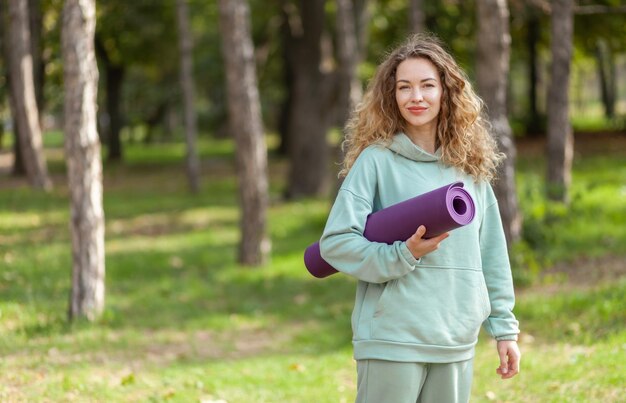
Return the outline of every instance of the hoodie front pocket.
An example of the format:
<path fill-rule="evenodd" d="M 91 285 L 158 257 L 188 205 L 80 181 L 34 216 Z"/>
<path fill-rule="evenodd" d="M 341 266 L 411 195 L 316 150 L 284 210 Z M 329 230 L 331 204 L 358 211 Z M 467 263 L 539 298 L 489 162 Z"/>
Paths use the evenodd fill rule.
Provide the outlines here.
<path fill-rule="evenodd" d="M 372 338 L 397 342 L 449 346 L 467 345 L 475 342 L 486 313 L 484 279 L 481 271 L 472 269 L 426 268 L 420 268 L 390 284 L 380 298 L 371 324 Z"/>
<path fill-rule="evenodd" d="M 390 296 L 393 300 L 393 295 L 395 295 L 394 288 L 397 286 L 398 280 L 395 279 L 383 284 L 384 287 L 376 305 L 376 309 L 373 316 L 374 318 L 379 316 L 385 311 L 385 307 Z"/>
<path fill-rule="evenodd" d="M 354 338 L 357 340 L 367 339 L 371 337 L 371 325 L 373 318 L 380 312 L 381 301 L 384 294 L 387 289 L 389 283 L 378 284 L 374 283 L 360 282 L 358 286 L 364 288 L 364 292 L 357 292 L 357 300 L 355 304 L 355 308 L 352 319 Z"/>

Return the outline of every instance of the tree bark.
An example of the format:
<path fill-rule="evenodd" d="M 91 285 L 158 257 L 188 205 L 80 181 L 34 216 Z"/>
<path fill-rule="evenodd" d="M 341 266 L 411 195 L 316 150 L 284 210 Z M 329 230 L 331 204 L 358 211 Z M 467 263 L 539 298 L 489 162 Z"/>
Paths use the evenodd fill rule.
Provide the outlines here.
<path fill-rule="evenodd" d="M 21 177 L 26 175 L 26 170 L 22 156 L 19 135 L 19 129 L 17 125 L 17 111 L 10 88 L 11 88 L 11 81 L 10 66 L 5 66 L 4 70 L 6 87 L 10 89 L 5 93 L 9 104 L 9 109 L 11 116 L 13 139 L 13 153 L 14 157 L 11 172 L 12 176 Z M 0 36 L 2 40 L 1 47 L 2 55 L 5 61 L 9 61 L 11 58 L 8 42 L 10 34 L 8 27 L 8 23 L 7 14 L 8 12 L 6 3 L 0 1 Z"/>
<path fill-rule="evenodd" d="M 477 62 L 476 66 L 478 89 L 487 106 L 489 118 L 500 150 L 506 154 L 507 158 L 499 168 L 498 173 L 498 179 L 495 183 L 494 190 L 498 200 L 505 234 L 509 247 L 521 237 L 521 216 L 518 206 L 515 181 L 515 169 L 516 149 L 511 128 L 507 116 L 507 94 L 511 39 L 509 29 L 509 13 L 506 0 L 479 0 L 477 4 L 478 20 L 479 25 L 477 43 Z"/>
<path fill-rule="evenodd" d="M 359 60 L 364 60 L 366 56 L 367 46 L 369 42 L 369 25 L 371 17 L 370 6 L 371 0 L 354 0 L 355 20 Z"/>
<path fill-rule="evenodd" d="M 548 151 L 547 194 L 550 199 L 564 202 L 568 202 L 568 191 L 571 181 L 571 169 L 573 154 L 573 135 L 569 117 L 569 89 L 570 71 L 573 43 L 573 0 L 553 0 L 552 5 L 551 20 L 551 52 L 552 56 L 551 73 L 551 78 L 548 90 Z"/>
<path fill-rule="evenodd" d="M 41 0 L 28 0 L 29 18 L 29 24 L 31 36 L 31 50 L 33 62 L 33 76 L 36 101 L 39 113 L 40 121 L 40 125 L 43 129 L 43 114 L 45 103 L 44 94 L 45 72 L 45 64 L 43 56 L 42 35 L 42 9 Z"/>
<path fill-rule="evenodd" d="M 325 0 L 301 0 L 299 18 L 301 32 L 293 32 L 294 55 L 293 60 L 292 113 L 289 120 L 290 144 L 289 154 L 290 166 L 286 198 L 293 198 L 324 195 L 328 190 L 330 181 L 329 157 L 330 151 L 326 139 L 327 131 L 332 120 L 333 103 L 329 96 L 329 75 L 321 70 L 322 59 L 321 44 L 325 13 Z"/>
<path fill-rule="evenodd" d="M 262 264 L 266 259 L 270 250 L 270 243 L 266 233 L 266 218 L 268 202 L 267 153 L 264 135 L 260 101 L 255 69 L 254 49 L 251 37 L 249 7 L 246 0 L 219 0 L 221 45 L 227 79 L 227 89 L 230 124 L 236 143 L 237 170 L 239 179 L 239 197 L 242 211 L 240 225 L 242 237 L 240 242 L 238 259 L 241 264 L 253 266 Z"/>
<path fill-rule="evenodd" d="M 410 0 L 410 28 L 413 33 L 420 33 L 425 31 L 425 26 L 424 1 L 422 0 Z"/>
<path fill-rule="evenodd" d="M 94 40 L 96 17 L 95 0 L 66 0 L 63 10 L 62 45 L 65 97 L 64 111 L 65 127 L 65 147 L 70 197 L 72 248 L 73 265 L 69 315 L 70 320 L 83 317 L 92 320 L 96 319 L 104 310 L 105 287 L 104 213 L 103 206 L 102 165 L 100 153 L 100 145 L 97 129 L 97 100 L 98 72 L 94 48 Z"/>
<path fill-rule="evenodd" d="M 294 58 L 293 29 L 290 23 L 293 11 L 284 3 L 281 9 L 282 22 L 280 31 L 281 43 L 281 51 L 283 59 L 283 67 L 282 74 L 286 95 L 281 104 L 278 127 L 280 138 L 280 144 L 278 149 L 278 153 L 283 156 L 287 156 L 291 147 L 290 143 L 291 139 L 290 124 L 292 113 L 294 77 L 293 67 L 294 63 L 293 56 Z"/>
<path fill-rule="evenodd" d="M 537 136 L 542 130 L 541 119 L 538 108 L 538 101 L 537 86 L 539 78 L 538 59 L 538 53 L 537 48 L 540 37 L 540 24 L 537 12 L 532 5 L 527 6 L 528 11 L 527 28 L 528 71 L 529 72 L 528 81 L 529 79 L 528 88 L 529 107 L 526 128 L 527 134 Z"/>
<path fill-rule="evenodd" d="M 197 140 L 197 120 L 194 105 L 194 91 L 193 68 L 192 64 L 193 60 L 193 47 L 192 36 L 190 31 L 188 9 L 186 0 L 176 0 L 177 19 L 179 32 L 180 60 L 180 76 L 183 98 L 184 120 L 186 144 L 186 169 L 190 190 L 194 193 L 199 192 L 200 182 L 200 165 L 196 146 Z"/>
<path fill-rule="evenodd" d="M 120 110 L 122 86 L 125 74 L 125 67 L 114 63 L 110 58 L 104 46 L 97 37 L 95 40 L 95 48 L 97 55 L 101 60 L 105 71 L 106 91 L 106 110 L 108 117 L 108 131 L 106 136 L 106 140 L 108 147 L 107 160 L 112 161 L 121 161 L 123 158 L 123 152 L 120 135 L 122 127 L 122 115 Z"/>
<path fill-rule="evenodd" d="M 353 0 L 337 0 L 337 21 L 336 26 L 337 36 L 338 70 L 338 88 L 339 94 L 338 98 L 339 118 L 340 126 L 343 126 L 349 115 L 352 109 L 360 100 L 362 96 L 362 87 L 359 79 L 357 75 L 357 68 L 360 61 L 360 56 L 357 37 L 357 30 L 355 14 L 355 10 L 353 6 Z"/>
<path fill-rule="evenodd" d="M 16 177 L 21 177 L 26 176 L 26 169 L 24 159 L 22 154 L 22 150 L 20 138 L 20 133 L 19 128 L 16 123 L 17 121 L 17 109 L 12 95 L 9 90 L 8 98 L 10 107 L 11 117 L 13 124 L 13 133 L 14 137 L 13 150 L 14 157 L 12 169 L 11 174 Z M 7 73 L 6 76 L 10 88 L 10 74 Z"/>
<path fill-rule="evenodd" d="M 30 38 L 28 10 L 27 3 L 19 0 L 9 0 L 9 37 L 10 65 L 12 104 L 15 109 L 16 125 L 19 131 L 18 137 L 27 176 L 31 185 L 35 188 L 49 191 L 52 187 L 52 183 L 49 177 L 43 151 L 42 137 L 35 95 L 33 79 L 33 68 Z"/>
<path fill-rule="evenodd" d="M 605 116 L 610 119 L 614 118 L 615 114 L 615 72 L 614 61 L 608 45 L 605 40 L 599 39 L 596 44 L 595 54 L 596 58 L 598 75 L 600 83 L 601 97 L 605 112 Z"/>

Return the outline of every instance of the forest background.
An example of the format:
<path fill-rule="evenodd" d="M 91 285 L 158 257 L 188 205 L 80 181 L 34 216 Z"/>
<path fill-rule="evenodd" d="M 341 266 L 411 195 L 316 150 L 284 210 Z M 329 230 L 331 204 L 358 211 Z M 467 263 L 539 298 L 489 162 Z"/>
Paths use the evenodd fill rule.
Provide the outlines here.
<path fill-rule="evenodd" d="M 506 120 L 513 148 L 507 149 L 514 174 L 504 193 L 515 209 L 507 225 L 512 266 L 517 289 L 523 359 L 521 375 L 505 383 L 494 375 L 498 362 L 493 342 L 483 335 L 478 345 L 473 401 L 618 401 L 626 392 L 623 364 L 626 354 L 626 4 L 621 1 L 461 1 L 339 0 L 98 1 L 83 31 L 72 31 L 70 12 L 94 1 L 4 0 L 0 3 L 0 384 L 1 401 L 84 401 L 323 402 L 352 401 L 355 393 L 355 364 L 351 357 L 350 317 L 355 283 L 341 274 L 322 280 L 309 276 L 301 260 L 304 248 L 319 238 L 335 191 L 343 123 L 384 53 L 412 32 L 431 31 L 446 43 L 479 91 L 485 88 L 485 59 L 507 60 L 505 71 L 492 70 L 501 97 L 488 103 L 491 111 L 501 111 Z M 70 59 L 71 43 L 86 43 L 100 73 L 90 78 L 97 88 L 92 125 L 74 130 L 72 117 L 82 112 L 67 102 L 83 71 L 71 72 L 69 59 L 79 66 L 92 56 Z M 549 146 L 553 138 L 563 138 L 562 155 L 572 154 L 570 164 L 561 163 L 564 180 L 554 188 L 548 171 L 560 152 Z M 567 124 L 555 133 L 551 91 L 565 94 Z M 559 49 L 571 48 L 566 77 L 553 76 L 553 62 Z M 101 185 L 101 203 L 85 197 L 91 183 Z M 74 140 L 83 138 L 100 153 L 91 153 Z M 553 28 L 571 21 L 571 35 Z M 566 78 L 566 85 L 550 90 L 556 78 Z M 67 168 L 84 160 L 81 173 Z M 18 61 L 31 57 L 30 72 Z M 89 235 L 75 235 L 87 223 Z M 500 17 L 489 16 L 489 9 L 500 11 Z M 18 33 L 28 31 L 28 45 Z"/>

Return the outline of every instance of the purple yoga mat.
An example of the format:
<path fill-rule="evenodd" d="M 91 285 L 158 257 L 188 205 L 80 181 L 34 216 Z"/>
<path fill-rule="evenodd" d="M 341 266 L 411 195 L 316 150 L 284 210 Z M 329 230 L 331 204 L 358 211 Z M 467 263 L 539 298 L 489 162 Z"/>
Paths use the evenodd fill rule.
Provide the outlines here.
<path fill-rule="evenodd" d="M 471 195 L 464 189 L 462 182 L 456 182 L 393 205 L 369 215 L 366 222 L 364 237 L 370 241 L 391 244 L 396 241 L 405 240 L 412 236 L 420 225 L 424 225 L 427 229 L 424 238 L 433 237 L 468 224 L 473 220 L 475 213 L 475 206 Z M 308 247 L 304 254 L 305 266 L 314 277 L 323 278 L 338 272 L 320 256 L 319 241 Z"/>

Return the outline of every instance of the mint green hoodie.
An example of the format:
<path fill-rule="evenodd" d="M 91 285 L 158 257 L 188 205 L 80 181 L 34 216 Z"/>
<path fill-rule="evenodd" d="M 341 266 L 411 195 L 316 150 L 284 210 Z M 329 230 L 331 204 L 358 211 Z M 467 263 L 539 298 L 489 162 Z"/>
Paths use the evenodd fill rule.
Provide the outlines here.
<path fill-rule="evenodd" d="M 406 362 L 425 362 L 436 363 L 461 361 L 472 358 L 481 324 L 497 340 L 517 340 L 518 324 L 512 311 L 514 304 L 514 292 L 506 245 L 497 203 L 491 186 L 484 181 L 476 183 L 473 178 L 457 169 L 440 163 L 440 153 L 431 154 L 418 147 L 403 133 L 396 135 L 390 145 L 371 145 L 360 154 L 343 183 L 332 208 L 320 242 L 321 256 L 339 271 L 358 279 L 355 305 L 352 317 L 354 359 L 376 359 Z M 452 231 L 436 250 L 418 259 L 414 258 L 403 240 L 390 245 L 372 242 L 362 237 L 367 217 L 373 212 L 456 181 L 461 181 L 476 203 L 475 219 L 468 225 Z"/>

